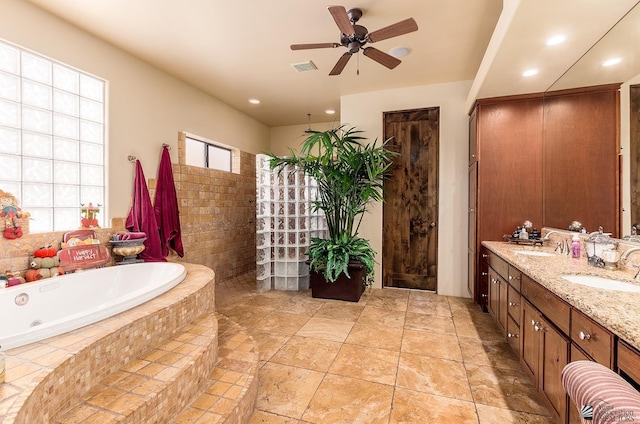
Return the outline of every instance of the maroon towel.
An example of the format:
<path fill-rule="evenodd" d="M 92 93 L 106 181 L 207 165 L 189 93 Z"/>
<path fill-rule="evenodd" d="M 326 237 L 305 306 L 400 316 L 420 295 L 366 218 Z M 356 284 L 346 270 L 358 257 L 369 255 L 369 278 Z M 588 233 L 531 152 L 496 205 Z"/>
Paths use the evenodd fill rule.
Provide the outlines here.
<path fill-rule="evenodd" d="M 149 194 L 145 178 L 140 161 L 136 159 L 136 170 L 134 182 L 134 191 L 131 209 L 127 218 L 125 226 L 129 231 L 136 232 L 146 232 L 147 238 L 144 242 L 145 250 L 137 256 L 147 262 L 166 262 L 162 254 L 160 237 L 154 211 Z"/>
<path fill-rule="evenodd" d="M 184 256 L 179 215 L 179 209 L 174 181 L 170 156 L 168 147 L 164 147 L 163 149 L 158 172 L 154 204 L 155 214 L 159 229 L 161 241 L 162 254 L 165 258 L 169 253 L 169 248 L 173 248 L 180 257 Z"/>

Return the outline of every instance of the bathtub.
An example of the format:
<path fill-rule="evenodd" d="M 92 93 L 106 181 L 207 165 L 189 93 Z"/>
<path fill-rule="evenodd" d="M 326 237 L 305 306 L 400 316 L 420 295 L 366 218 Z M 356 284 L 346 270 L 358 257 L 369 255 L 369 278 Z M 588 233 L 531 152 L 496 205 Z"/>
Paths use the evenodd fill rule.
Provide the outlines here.
<path fill-rule="evenodd" d="M 186 277 L 185 267 L 179 263 L 166 263 L 143 263 L 109 267 L 50 278 L 37 282 L 24 284 L 0 290 L 0 350 L 3 351 L 58 335 L 98 321 L 137 306 L 173 288 Z"/>

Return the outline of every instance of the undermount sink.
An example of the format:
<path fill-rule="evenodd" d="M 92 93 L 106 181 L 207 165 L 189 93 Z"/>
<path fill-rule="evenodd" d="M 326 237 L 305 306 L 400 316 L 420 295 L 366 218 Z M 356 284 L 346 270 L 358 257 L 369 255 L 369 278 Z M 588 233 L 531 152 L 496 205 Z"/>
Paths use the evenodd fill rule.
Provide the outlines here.
<path fill-rule="evenodd" d="M 623 281 L 601 277 L 588 275 L 563 275 L 562 278 L 570 282 L 596 288 L 608 290 L 627 292 L 640 292 L 640 286 Z"/>
<path fill-rule="evenodd" d="M 530 250 L 514 250 L 513 252 L 516 254 L 532 256 L 545 257 L 547 257 L 556 256 L 552 253 L 542 251 Z"/>

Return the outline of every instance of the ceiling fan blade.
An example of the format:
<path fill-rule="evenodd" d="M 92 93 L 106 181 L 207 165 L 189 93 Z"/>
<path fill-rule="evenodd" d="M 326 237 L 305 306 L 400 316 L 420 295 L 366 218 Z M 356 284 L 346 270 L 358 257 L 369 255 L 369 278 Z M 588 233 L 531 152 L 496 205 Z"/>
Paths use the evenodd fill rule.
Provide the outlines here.
<path fill-rule="evenodd" d="M 342 55 L 328 75 L 332 76 L 339 75 L 345 67 L 351 57 L 351 54 L 347 52 Z"/>
<path fill-rule="evenodd" d="M 408 33 L 413 32 L 418 30 L 417 24 L 413 18 L 409 18 L 404 20 L 380 29 L 367 34 L 366 38 L 370 42 L 375 42 L 394 37 Z"/>
<path fill-rule="evenodd" d="M 338 43 L 312 43 L 310 44 L 293 44 L 290 46 L 291 50 L 317 49 L 318 48 L 334 48 L 339 47 L 342 45 Z"/>
<path fill-rule="evenodd" d="M 363 54 L 368 57 L 388 68 L 393 69 L 398 66 L 401 62 L 400 60 L 394 57 L 375 48 L 371 47 L 367 47 L 363 49 Z"/>
<path fill-rule="evenodd" d="M 329 6 L 328 9 L 341 32 L 347 35 L 355 35 L 355 31 L 344 6 Z"/>

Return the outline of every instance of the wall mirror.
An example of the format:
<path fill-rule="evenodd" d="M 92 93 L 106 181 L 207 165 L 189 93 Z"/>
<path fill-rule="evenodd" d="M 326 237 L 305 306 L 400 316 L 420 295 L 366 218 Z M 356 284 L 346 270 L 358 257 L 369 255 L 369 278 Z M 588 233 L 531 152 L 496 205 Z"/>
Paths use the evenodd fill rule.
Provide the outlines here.
<path fill-rule="evenodd" d="M 620 90 L 620 125 L 619 129 L 621 150 L 619 166 L 621 170 L 620 185 L 621 198 L 618 213 L 620 217 L 619 236 L 628 235 L 634 222 L 640 223 L 640 179 L 637 175 L 640 171 L 640 107 L 640 86 L 636 88 L 637 93 L 633 102 L 633 86 L 640 84 L 640 49 L 636 43 L 640 37 L 640 1 L 630 10 L 595 44 L 556 81 L 545 91 L 545 101 L 548 106 L 554 92 L 582 87 L 588 87 L 616 83 L 622 83 Z M 577 165 L 576 179 L 580 180 L 590 170 L 582 169 Z M 557 227 L 563 227 L 555 223 L 549 223 L 545 220 L 544 224 Z M 604 229 L 616 234 L 618 229 Z M 579 188 L 587 194 L 589 187 Z M 598 229 L 586 228 L 590 231 Z M 580 211 L 575 212 L 579 217 Z"/>

